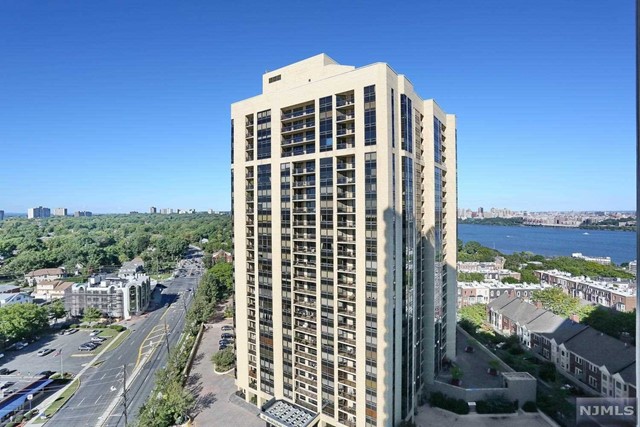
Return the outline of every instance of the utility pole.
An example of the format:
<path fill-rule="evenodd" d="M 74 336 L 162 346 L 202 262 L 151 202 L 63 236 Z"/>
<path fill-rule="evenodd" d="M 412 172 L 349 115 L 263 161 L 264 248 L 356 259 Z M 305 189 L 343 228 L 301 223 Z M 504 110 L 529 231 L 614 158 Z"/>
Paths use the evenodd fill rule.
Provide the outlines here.
<path fill-rule="evenodd" d="M 168 329 L 167 325 L 166 320 L 165 318 L 164 321 L 165 337 L 167 352 L 167 357 L 171 356 L 170 355 L 169 343 L 168 336 Z"/>
<path fill-rule="evenodd" d="M 127 392 L 126 385 L 126 365 L 123 365 L 123 395 L 124 415 L 124 419 L 125 427 L 127 427 L 128 423 L 127 408 L 127 397 L 126 390 Z"/>

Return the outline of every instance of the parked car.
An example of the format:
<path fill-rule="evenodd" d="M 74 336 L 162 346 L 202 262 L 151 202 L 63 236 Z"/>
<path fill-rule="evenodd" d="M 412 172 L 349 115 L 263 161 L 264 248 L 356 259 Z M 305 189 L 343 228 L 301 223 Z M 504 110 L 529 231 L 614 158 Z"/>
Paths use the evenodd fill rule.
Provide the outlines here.
<path fill-rule="evenodd" d="M 222 339 L 233 340 L 234 338 L 234 336 L 232 334 L 228 333 L 223 333 L 221 336 Z"/>
<path fill-rule="evenodd" d="M 91 336 L 91 342 L 94 342 L 101 343 L 107 340 L 105 339 L 107 338 L 97 336 L 93 336 L 92 338 Z"/>
<path fill-rule="evenodd" d="M 231 342 L 225 339 L 223 339 L 219 341 L 219 345 L 225 345 L 227 346 L 231 344 Z"/>
<path fill-rule="evenodd" d="M 81 351 L 91 351 L 95 349 L 95 347 L 84 344 L 83 344 L 78 347 L 78 349 Z"/>
<path fill-rule="evenodd" d="M 9 369 L 5 368 L 0 368 L 0 375 L 7 375 L 12 372 Z"/>
<path fill-rule="evenodd" d="M 42 349 L 37 352 L 37 356 L 41 356 L 39 357 L 45 356 L 53 352 L 55 350 L 51 348 L 45 348 L 43 349 Z"/>
<path fill-rule="evenodd" d="M 228 325 L 224 325 L 226 326 L 222 326 L 221 330 L 224 331 L 233 331 L 233 327 Z"/>
<path fill-rule="evenodd" d="M 219 351 L 221 351 L 227 348 L 228 346 L 224 344 L 220 344 L 222 345 L 219 345 Z"/>
<path fill-rule="evenodd" d="M 4 357 L 4 353 L 0 353 L 0 359 Z"/>
<path fill-rule="evenodd" d="M 101 330 L 93 330 L 90 334 L 91 338 L 92 337 L 99 335 L 101 332 Z"/>
<path fill-rule="evenodd" d="M 28 343 L 26 342 L 20 342 L 16 344 L 15 348 L 16 350 L 20 350 L 28 346 Z"/>
<path fill-rule="evenodd" d="M 4 389 L 14 385 L 16 383 L 12 381 L 5 381 L 1 383 L 0 384 L 0 389 Z"/>
<path fill-rule="evenodd" d="M 40 376 L 47 377 L 47 378 L 56 373 L 55 372 L 55 371 L 46 370 L 37 374 L 36 376 Z"/>
<path fill-rule="evenodd" d="M 67 330 L 66 334 L 73 334 L 77 332 L 78 332 L 79 329 L 75 328 L 74 328 Z"/>

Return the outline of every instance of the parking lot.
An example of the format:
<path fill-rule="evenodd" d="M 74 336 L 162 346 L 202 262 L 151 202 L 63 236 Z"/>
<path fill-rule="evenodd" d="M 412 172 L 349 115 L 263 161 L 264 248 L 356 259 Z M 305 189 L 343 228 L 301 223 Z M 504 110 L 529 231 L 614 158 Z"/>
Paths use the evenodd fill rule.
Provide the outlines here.
<path fill-rule="evenodd" d="M 110 341 L 106 341 L 94 351 L 81 351 L 77 348 L 82 344 L 89 341 L 91 329 L 80 329 L 75 333 L 63 336 L 58 334 L 44 335 L 37 341 L 20 350 L 14 351 L 8 350 L 4 351 L 4 357 L 0 359 L 0 368 L 5 368 L 13 372 L 8 375 L 0 375 L 0 381 L 27 379 L 42 371 L 48 370 L 58 372 L 62 369 L 66 372 L 78 373 L 86 363 Z M 37 352 L 47 348 L 55 350 L 44 356 L 38 356 Z M 106 330 L 105 334 L 114 333 L 115 331 Z"/>
<path fill-rule="evenodd" d="M 226 319 L 218 323 L 209 324 L 203 335 L 189 379 L 187 383 L 193 392 L 199 394 L 193 415 L 194 417 L 193 426 L 200 427 L 219 425 L 224 426 L 262 427 L 266 424 L 257 415 L 261 412 L 256 406 L 246 402 L 235 394 L 236 390 L 233 371 L 223 374 L 214 373 L 213 364 L 210 359 L 211 355 L 219 350 L 222 334 L 230 331 L 222 331 L 222 326 L 231 326 L 232 320 Z"/>

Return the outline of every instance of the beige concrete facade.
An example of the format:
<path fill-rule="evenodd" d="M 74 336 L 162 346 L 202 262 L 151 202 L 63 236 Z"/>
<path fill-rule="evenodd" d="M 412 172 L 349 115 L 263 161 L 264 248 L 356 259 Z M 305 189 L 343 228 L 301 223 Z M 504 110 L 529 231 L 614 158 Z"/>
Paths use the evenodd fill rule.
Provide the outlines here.
<path fill-rule="evenodd" d="M 411 419 L 424 385 L 430 383 L 443 360 L 455 355 L 456 257 L 456 116 L 444 113 L 434 101 L 420 98 L 409 81 L 382 62 L 363 67 L 344 66 L 321 54 L 263 75 L 263 94 L 232 105 L 234 251 L 235 263 L 237 387 L 260 406 L 273 398 L 286 400 L 319 414 L 319 424 L 337 426 L 393 426 L 402 419 Z"/>

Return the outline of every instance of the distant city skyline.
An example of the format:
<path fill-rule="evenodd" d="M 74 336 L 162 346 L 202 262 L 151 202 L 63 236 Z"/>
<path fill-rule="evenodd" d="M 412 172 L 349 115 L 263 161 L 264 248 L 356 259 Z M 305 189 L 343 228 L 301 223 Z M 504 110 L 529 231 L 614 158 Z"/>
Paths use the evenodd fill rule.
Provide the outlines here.
<path fill-rule="evenodd" d="M 341 14 L 349 17 L 348 34 L 329 3 L 314 6 L 312 14 L 305 3 L 281 2 L 276 9 L 271 4 L 211 3 L 159 3 L 146 1 L 120 5 L 25 1 L 0 4 L 0 39 L 4 40 L 2 66 L 3 95 L 0 99 L 0 210 L 21 213 L 34 206 L 60 207 L 62 200 L 70 211 L 83 210 L 104 213 L 148 212 L 148 206 L 230 210 L 230 104 L 259 92 L 262 73 L 323 52 L 342 63 L 359 67 L 381 61 L 392 63 L 396 72 L 412 77 L 412 83 L 458 117 L 458 177 L 460 206 L 511 206 L 513 210 L 544 211 L 634 210 L 635 206 L 635 45 L 634 2 L 517 2 L 460 0 L 429 8 L 424 2 L 409 3 L 410 15 L 389 15 L 386 7 L 341 4 Z"/>

